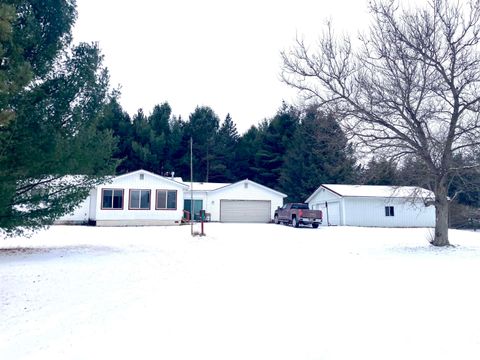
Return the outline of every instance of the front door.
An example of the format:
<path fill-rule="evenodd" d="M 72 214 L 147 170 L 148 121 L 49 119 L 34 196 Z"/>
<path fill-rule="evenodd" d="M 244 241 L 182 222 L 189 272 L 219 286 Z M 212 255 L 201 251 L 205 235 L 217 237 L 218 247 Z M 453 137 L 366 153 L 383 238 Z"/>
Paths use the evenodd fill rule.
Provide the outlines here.
<path fill-rule="evenodd" d="M 184 210 L 189 212 L 190 214 L 194 213 L 193 219 L 196 220 L 200 220 L 200 212 L 203 208 L 203 200 L 194 199 L 193 202 L 194 207 L 192 212 L 191 201 L 191 199 L 185 199 L 184 202 Z"/>

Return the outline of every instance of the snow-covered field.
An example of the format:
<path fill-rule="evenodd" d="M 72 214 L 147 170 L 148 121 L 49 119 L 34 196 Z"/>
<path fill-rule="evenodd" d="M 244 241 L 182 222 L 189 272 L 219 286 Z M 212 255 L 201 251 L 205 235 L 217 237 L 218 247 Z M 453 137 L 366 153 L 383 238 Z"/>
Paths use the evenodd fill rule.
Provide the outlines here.
<path fill-rule="evenodd" d="M 427 359 L 480 359 L 480 233 L 452 230 L 449 237 L 456 247 L 438 249 L 428 246 L 429 229 L 382 229 L 337 227 L 313 229 L 298 229 L 276 225 L 230 224 L 207 224 L 205 238 L 191 238 L 189 227 L 159 227 L 107 228 L 55 226 L 30 238 L 0 239 L 0 359 L 183 359 L 234 360 Z"/>

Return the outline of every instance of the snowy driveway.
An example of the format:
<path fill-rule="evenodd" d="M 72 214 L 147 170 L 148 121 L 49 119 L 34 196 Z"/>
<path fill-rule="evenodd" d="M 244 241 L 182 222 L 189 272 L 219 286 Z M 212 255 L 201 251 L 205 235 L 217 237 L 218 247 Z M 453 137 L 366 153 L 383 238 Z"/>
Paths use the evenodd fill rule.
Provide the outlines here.
<path fill-rule="evenodd" d="M 100 228 L 56 226 L 29 239 L 0 239 L 0 359 L 115 359 L 210 360 L 431 359 L 480 359 L 480 295 L 478 275 L 480 271 L 480 233 L 451 231 L 451 239 L 458 247 L 446 249 L 432 249 L 427 246 L 428 231 L 424 229 L 370 229 L 337 227 L 314 229 L 296 229 L 284 226 L 253 224 L 206 224 L 206 238 L 191 238 L 189 227 Z"/>

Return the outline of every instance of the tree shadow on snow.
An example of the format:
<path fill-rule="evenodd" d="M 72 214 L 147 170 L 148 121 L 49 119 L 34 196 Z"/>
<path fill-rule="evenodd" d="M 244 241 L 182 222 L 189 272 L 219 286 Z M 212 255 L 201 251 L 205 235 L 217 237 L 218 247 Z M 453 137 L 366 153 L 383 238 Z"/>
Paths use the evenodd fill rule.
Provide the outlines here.
<path fill-rule="evenodd" d="M 45 247 L 12 247 L 0 248 L 0 260 L 23 259 L 30 257 L 45 257 L 47 258 L 86 254 L 93 255 L 106 255 L 120 252 L 120 250 L 116 248 L 104 246 L 100 246 L 84 245 L 86 246 L 77 245 L 75 246 Z"/>
<path fill-rule="evenodd" d="M 386 252 L 398 254 L 428 255 L 439 256 L 447 256 L 452 255 L 459 256 L 457 255 L 472 257 L 480 257 L 480 248 L 464 246 L 462 245 L 452 245 L 444 247 L 438 247 L 431 245 L 427 244 L 424 246 L 409 246 L 393 247 L 385 250 Z"/>

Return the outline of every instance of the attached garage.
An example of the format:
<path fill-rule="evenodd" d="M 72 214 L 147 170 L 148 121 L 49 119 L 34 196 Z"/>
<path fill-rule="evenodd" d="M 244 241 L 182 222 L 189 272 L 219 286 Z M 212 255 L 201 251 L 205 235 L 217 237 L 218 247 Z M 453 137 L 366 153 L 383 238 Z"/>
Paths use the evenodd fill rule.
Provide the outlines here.
<path fill-rule="evenodd" d="M 202 200 L 202 209 L 206 211 L 208 217 L 211 221 L 215 221 L 227 223 L 267 223 L 272 221 L 275 210 L 283 205 L 283 200 L 287 195 L 250 180 L 246 179 L 232 184 L 216 183 L 195 183 L 191 184 L 185 183 L 187 185 L 193 185 L 193 191 L 189 189 L 185 191 L 185 199 L 190 199 L 193 193 L 193 200 Z"/>
<path fill-rule="evenodd" d="M 230 200 L 220 199 L 220 222 L 237 222 L 260 223 L 266 223 L 271 221 L 271 201 L 261 200 Z"/>

